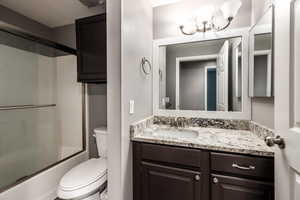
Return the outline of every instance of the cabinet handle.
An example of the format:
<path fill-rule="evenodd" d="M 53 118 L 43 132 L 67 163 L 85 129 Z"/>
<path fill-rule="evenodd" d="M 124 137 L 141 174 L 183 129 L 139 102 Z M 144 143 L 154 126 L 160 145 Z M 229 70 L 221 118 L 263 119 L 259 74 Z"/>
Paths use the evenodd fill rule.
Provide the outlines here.
<path fill-rule="evenodd" d="M 217 180 L 219 179 L 215 177 L 213 179 L 213 183 L 216 184 L 220 181 Z"/>
<path fill-rule="evenodd" d="M 255 166 L 251 166 L 251 165 L 247 167 L 238 165 L 239 164 L 234 163 L 233 162 L 232 167 L 235 168 L 242 170 L 255 170 Z"/>
<path fill-rule="evenodd" d="M 195 175 L 195 180 L 198 181 L 200 180 L 200 175 Z"/>

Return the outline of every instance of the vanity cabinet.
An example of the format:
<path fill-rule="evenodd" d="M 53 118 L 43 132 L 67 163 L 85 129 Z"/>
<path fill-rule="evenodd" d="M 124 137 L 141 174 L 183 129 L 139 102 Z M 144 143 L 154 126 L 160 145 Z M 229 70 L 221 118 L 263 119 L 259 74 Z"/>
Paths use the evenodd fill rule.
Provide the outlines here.
<path fill-rule="evenodd" d="M 77 54 L 77 76 L 78 82 L 91 83 L 106 83 L 107 77 L 106 73 L 107 71 L 107 43 L 106 14 L 97 15 L 89 17 L 76 20 L 76 32 Z"/>
<path fill-rule="evenodd" d="M 273 158 L 217 152 L 206 150 L 164 145 L 139 142 L 133 142 L 133 186 L 134 200 L 165 200 L 169 199 L 176 200 L 230 200 L 234 199 L 243 200 L 274 200 L 274 162 Z"/>
<path fill-rule="evenodd" d="M 135 142 L 133 144 L 133 151 L 134 163 L 133 161 L 134 200 L 165 200 L 169 199 L 176 200 L 203 200 L 209 198 L 209 153 L 199 150 L 176 147 L 171 147 L 162 145 L 158 145 Z"/>

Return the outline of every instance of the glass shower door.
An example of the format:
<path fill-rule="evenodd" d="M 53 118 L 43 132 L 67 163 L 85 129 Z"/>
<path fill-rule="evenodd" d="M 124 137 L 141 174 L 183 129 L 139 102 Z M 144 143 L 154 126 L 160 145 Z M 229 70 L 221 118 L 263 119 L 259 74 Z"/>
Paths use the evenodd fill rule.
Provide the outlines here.
<path fill-rule="evenodd" d="M 83 126 L 84 121 L 83 114 L 83 86 L 76 81 L 76 56 L 58 49 L 23 38 L 0 29 L 0 191 L 18 183 L 31 177 L 35 174 L 83 150 Z"/>

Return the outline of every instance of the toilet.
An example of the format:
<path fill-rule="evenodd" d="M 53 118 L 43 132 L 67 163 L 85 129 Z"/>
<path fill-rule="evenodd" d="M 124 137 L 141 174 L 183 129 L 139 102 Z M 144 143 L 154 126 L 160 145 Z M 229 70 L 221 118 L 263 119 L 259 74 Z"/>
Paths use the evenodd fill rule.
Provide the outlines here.
<path fill-rule="evenodd" d="M 106 146 L 107 134 L 107 127 L 102 127 L 94 129 L 94 136 L 96 139 L 97 147 L 99 155 L 99 158 L 95 159 L 91 159 L 84 162 L 76 166 L 69 171 L 64 175 L 60 181 L 58 188 L 57 194 L 59 199 L 64 200 L 69 200 L 73 199 L 80 200 L 102 200 L 107 199 L 106 195 L 107 175 L 107 150 Z"/>

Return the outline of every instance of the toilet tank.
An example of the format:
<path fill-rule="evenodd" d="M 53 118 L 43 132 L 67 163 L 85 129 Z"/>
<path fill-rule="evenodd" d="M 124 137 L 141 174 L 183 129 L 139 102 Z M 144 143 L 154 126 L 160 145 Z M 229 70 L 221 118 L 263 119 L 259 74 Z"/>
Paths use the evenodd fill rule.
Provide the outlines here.
<path fill-rule="evenodd" d="M 107 158 L 107 127 L 97 127 L 99 128 L 95 128 L 94 131 L 98 152 L 99 157 L 103 158 Z"/>

